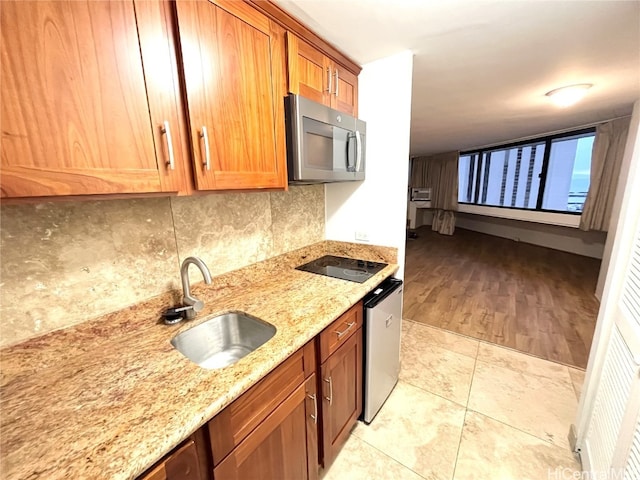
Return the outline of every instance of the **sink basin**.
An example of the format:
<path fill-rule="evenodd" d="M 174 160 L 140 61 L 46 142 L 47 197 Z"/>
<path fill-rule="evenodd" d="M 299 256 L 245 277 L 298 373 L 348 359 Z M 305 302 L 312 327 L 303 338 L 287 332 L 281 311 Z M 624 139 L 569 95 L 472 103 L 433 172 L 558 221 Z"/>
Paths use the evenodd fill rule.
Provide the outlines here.
<path fill-rule="evenodd" d="M 275 335 L 277 329 L 272 325 L 257 318 L 241 312 L 229 312 L 211 318 L 196 326 L 177 335 L 171 340 L 171 344 L 186 357 L 203 368 L 210 369 L 219 369 L 233 364 L 265 343 Z"/>

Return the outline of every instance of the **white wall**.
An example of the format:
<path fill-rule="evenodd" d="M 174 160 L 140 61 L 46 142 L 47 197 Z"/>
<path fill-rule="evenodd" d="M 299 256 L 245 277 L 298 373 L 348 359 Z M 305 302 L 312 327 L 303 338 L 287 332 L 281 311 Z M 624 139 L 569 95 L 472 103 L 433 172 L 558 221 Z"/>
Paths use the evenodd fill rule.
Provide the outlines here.
<path fill-rule="evenodd" d="M 603 292 L 616 232 L 618 225 L 627 177 L 628 177 L 634 153 L 637 159 L 638 152 L 634 150 L 635 143 L 640 135 L 640 99 L 634 105 L 633 113 L 630 123 L 627 140 L 620 170 L 620 175 L 612 209 L 610 223 L 608 229 L 611 233 L 608 237 L 604 249 L 603 258 L 596 288 L 595 296 L 600 300 Z"/>
<path fill-rule="evenodd" d="M 599 259 L 603 257 L 603 253 L 607 236 L 606 232 L 585 232 L 573 227 L 561 226 L 530 221 L 522 221 L 485 215 L 457 212 L 456 217 L 456 227 L 531 244 L 568 252 Z M 431 226 L 433 217 L 431 209 L 419 209 L 416 218 L 416 228 L 424 225 Z"/>
<path fill-rule="evenodd" d="M 607 234 L 603 232 L 585 232 L 576 228 L 505 219 L 471 214 L 460 213 L 456 215 L 456 227 L 488 234 L 576 254 L 596 258 L 602 258 Z"/>
<path fill-rule="evenodd" d="M 500 207 L 482 205 L 466 204 L 459 204 L 459 212 L 475 214 L 490 217 L 495 217 L 544 224 L 572 227 L 578 228 L 580 219 L 578 215 L 522 209 L 507 209 Z"/>
<path fill-rule="evenodd" d="M 403 277 L 405 255 L 407 194 L 408 178 L 413 55 L 409 50 L 398 54 L 364 65 L 358 81 L 359 97 L 359 117 L 367 122 L 366 149 L 366 179 L 362 182 L 353 182 L 326 184 L 325 189 L 326 213 L 326 239 L 375 244 L 398 248 L 399 278 Z"/>

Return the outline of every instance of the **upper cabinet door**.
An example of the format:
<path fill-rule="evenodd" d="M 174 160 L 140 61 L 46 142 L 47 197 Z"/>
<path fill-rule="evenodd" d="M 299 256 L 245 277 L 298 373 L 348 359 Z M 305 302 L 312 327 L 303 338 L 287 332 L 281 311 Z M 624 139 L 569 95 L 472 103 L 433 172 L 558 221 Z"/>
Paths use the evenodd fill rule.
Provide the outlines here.
<path fill-rule="evenodd" d="M 164 0 L 135 0 L 136 17 L 148 99 L 161 183 L 163 191 L 178 191 L 182 193 L 190 193 L 192 189 L 191 185 L 188 135 L 186 129 L 184 107 L 181 91 L 177 56 L 175 16 L 171 3 Z"/>
<path fill-rule="evenodd" d="M 3 1 L 0 6 L 1 28 L 1 145 L 2 174 L 0 183 L 1 197 L 27 197 L 61 195 L 153 192 L 162 190 L 155 152 L 133 3 L 129 1 Z"/>
<path fill-rule="evenodd" d="M 356 75 L 333 61 L 319 50 L 290 32 L 287 32 L 287 62 L 289 82 L 288 91 L 325 105 L 353 116 L 357 116 L 357 94 L 358 80 Z"/>
<path fill-rule="evenodd" d="M 183 60 L 196 185 L 199 190 L 218 189 L 274 188 L 286 185 L 286 158 L 277 147 L 276 118 L 282 118 L 277 109 L 284 110 L 282 87 L 277 80 L 279 64 L 273 60 L 284 61 L 278 50 L 283 43 L 275 37 L 269 19 L 242 2 L 216 2 L 219 6 L 207 1 L 179 1 L 175 3 L 177 7 L 180 46 Z"/>
<path fill-rule="evenodd" d="M 333 86 L 331 98 L 331 106 L 335 109 L 346 113 L 357 118 L 357 96 L 358 80 L 357 76 L 336 64 L 333 64 Z"/>

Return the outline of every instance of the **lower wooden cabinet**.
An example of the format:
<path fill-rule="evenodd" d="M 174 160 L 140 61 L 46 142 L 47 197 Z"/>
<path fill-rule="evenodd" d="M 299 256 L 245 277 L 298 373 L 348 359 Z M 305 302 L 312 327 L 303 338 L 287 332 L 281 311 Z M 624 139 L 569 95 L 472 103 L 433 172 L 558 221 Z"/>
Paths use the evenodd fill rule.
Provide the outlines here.
<path fill-rule="evenodd" d="M 282 403 L 221 462 L 214 470 L 214 479 L 219 480 L 243 480 L 269 478 L 287 480 L 298 480 L 307 478 L 307 452 L 305 402 L 306 404 L 305 385 L 301 385 Z"/>
<path fill-rule="evenodd" d="M 179 446 L 171 453 L 165 457 L 138 480 L 206 480 L 210 478 L 207 474 L 207 469 L 206 455 L 203 451 L 202 432 L 199 431 Z"/>
<path fill-rule="evenodd" d="M 316 357 L 315 341 L 310 342 L 291 356 L 211 420 L 207 426 L 211 442 L 211 451 L 213 458 L 213 475 L 216 480 L 288 479 L 295 480 L 316 480 L 318 472 L 318 428 L 319 408 L 316 395 Z"/>
<path fill-rule="evenodd" d="M 318 480 L 319 458 L 319 440 L 320 404 L 321 400 L 317 392 L 317 376 L 314 372 L 305 382 L 306 406 L 306 432 L 307 454 L 307 474 L 308 480 Z"/>
<path fill-rule="evenodd" d="M 321 372 L 323 449 L 324 453 L 323 464 L 325 468 L 329 467 L 348 438 L 351 431 L 362 411 L 362 330 L 360 327 L 354 334 L 321 365 Z"/>

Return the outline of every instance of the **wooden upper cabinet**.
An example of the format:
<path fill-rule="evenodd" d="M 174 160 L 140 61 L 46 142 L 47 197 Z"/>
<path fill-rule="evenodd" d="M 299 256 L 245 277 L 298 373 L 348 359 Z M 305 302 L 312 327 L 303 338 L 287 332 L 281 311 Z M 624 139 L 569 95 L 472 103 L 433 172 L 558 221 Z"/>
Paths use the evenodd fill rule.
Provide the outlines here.
<path fill-rule="evenodd" d="M 150 113 L 161 182 L 163 191 L 177 191 L 181 193 L 190 193 L 192 183 L 190 165 L 190 155 L 183 100 L 182 99 L 177 54 L 175 16 L 171 3 L 164 0 L 135 0 L 136 17 Z"/>
<path fill-rule="evenodd" d="M 245 3 L 219 0 L 216 4 L 206 1 L 178 1 L 176 3 L 188 106 L 188 115 L 196 185 L 199 190 L 225 189 L 274 188 L 286 186 L 286 158 L 284 154 L 283 79 L 283 40 L 270 20 Z"/>
<path fill-rule="evenodd" d="M 288 91 L 341 111 L 353 116 L 357 116 L 357 76 L 332 60 L 320 51 L 291 32 L 287 32 L 287 45 Z"/>
<path fill-rule="evenodd" d="M 289 78 L 289 92 L 300 95 L 309 99 L 326 105 L 330 105 L 329 87 L 329 59 L 318 50 L 300 39 L 290 32 L 287 32 L 287 62 Z"/>
<path fill-rule="evenodd" d="M 1 146 L 1 171 L 0 188 L 2 197 L 29 197 L 66 195 L 156 192 L 178 188 L 161 179 L 154 143 L 156 135 L 151 121 L 133 1 L 3 1 L 0 7 L 1 27 Z"/>
<path fill-rule="evenodd" d="M 357 118 L 357 96 L 358 80 L 357 76 L 334 63 L 332 72 L 333 78 L 333 94 L 331 97 L 331 107 L 335 109 L 346 113 Z"/>

